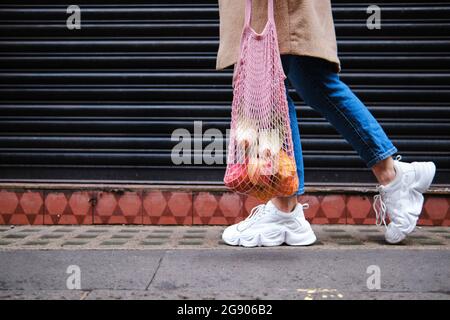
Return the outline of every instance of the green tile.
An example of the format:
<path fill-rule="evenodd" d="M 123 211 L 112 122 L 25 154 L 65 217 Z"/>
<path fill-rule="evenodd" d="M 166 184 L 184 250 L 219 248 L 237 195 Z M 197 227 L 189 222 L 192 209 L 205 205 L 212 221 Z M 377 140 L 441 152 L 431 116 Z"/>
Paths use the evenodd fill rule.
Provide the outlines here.
<path fill-rule="evenodd" d="M 206 233 L 207 230 L 201 229 L 189 229 L 185 231 L 188 233 Z"/>
<path fill-rule="evenodd" d="M 132 235 L 122 234 L 115 234 L 114 236 L 113 234 L 111 238 L 118 239 L 131 239 L 135 236 Z"/>
<path fill-rule="evenodd" d="M 54 231 L 52 232 L 59 233 L 69 233 L 75 231 L 75 229 L 71 229 L 61 228 L 59 229 L 52 230 Z"/>
<path fill-rule="evenodd" d="M 205 235 L 197 234 L 187 234 L 182 236 L 184 237 L 182 238 L 189 239 L 204 239 L 205 237 Z"/>
<path fill-rule="evenodd" d="M 342 229 L 338 229 L 332 228 L 334 229 L 324 229 L 324 231 L 329 232 L 343 233 L 347 232 L 346 231 Z"/>
<path fill-rule="evenodd" d="M 55 234 L 46 234 L 39 237 L 42 239 L 58 239 L 63 237 L 63 235 Z"/>
<path fill-rule="evenodd" d="M 68 245 L 68 246 L 77 245 L 85 245 L 89 242 L 81 241 L 76 241 L 70 240 L 65 242 L 61 245 L 65 246 Z"/>
<path fill-rule="evenodd" d="M 98 237 L 98 235 L 96 234 L 80 234 L 76 236 L 73 238 L 84 239 L 93 239 Z"/>
<path fill-rule="evenodd" d="M 174 231 L 169 229 L 167 230 L 161 229 L 157 229 L 152 231 L 154 232 L 152 233 L 171 233 Z"/>
<path fill-rule="evenodd" d="M 166 242 L 160 241 L 152 241 L 144 240 L 140 242 L 140 244 L 145 245 L 162 245 L 166 244 Z"/>
<path fill-rule="evenodd" d="M 435 233 L 444 233 L 442 234 L 449 233 L 450 235 L 450 228 L 449 230 L 435 229 L 436 230 L 432 229 L 431 230 L 427 230 L 428 232 Z"/>
<path fill-rule="evenodd" d="M 38 246 L 41 245 L 48 245 L 49 243 L 48 241 L 34 240 L 35 241 L 30 241 L 23 243 L 26 245 Z"/>
<path fill-rule="evenodd" d="M 380 233 L 380 230 L 374 229 L 359 229 L 357 230 L 363 233 Z"/>
<path fill-rule="evenodd" d="M 151 234 L 147 236 L 146 237 L 146 238 L 151 239 L 169 239 L 170 237 L 170 235 L 161 234 L 155 235 Z"/>
<path fill-rule="evenodd" d="M 84 232 L 91 233 L 103 233 L 108 232 L 108 230 L 94 229 L 89 229 L 91 230 L 87 230 Z"/>
<path fill-rule="evenodd" d="M 16 233 L 14 234 L 9 234 L 4 236 L 3 238 L 12 239 L 23 239 L 29 236 L 29 234 L 22 234 Z"/>
<path fill-rule="evenodd" d="M 431 239 L 429 240 L 419 240 L 414 243 L 417 243 L 421 245 L 443 245 L 445 244 L 441 242 L 436 240 Z"/>
<path fill-rule="evenodd" d="M 129 229 L 123 229 L 118 232 L 125 233 L 139 233 L 140 231 L 141 230 L 131 229 L 127 230 Z"/>
<path fill-rule="evenodd" d="M 411 235 L 410 234 L 409 239 L 430 239 L 429 237 L 422 235 Z"/>
<path fill-rule="evenodd" d="M 112 246 L 116 245 L 118 246 L 126 244 L 126 241 L 120 241 L 109 240 L 101 242 L 101 245 L 112 245 Z"/>
<path fill-rule="evenodd" d="M 364 244 L 360 241 L 356 240 L 350 240 L 346 241 L 337 241 L 335 242 L 339 245 L 360 245 Z"/>
<path fill-rule="evenodd" d="M 383 235 L 370 235 L 372 236 L 367 236 L 367 240 L 372 241 L 384 241 L 385 239 Z"/>
<path fill-rule="evenodd" d="M 202 245 L 203 243 L 203 241 L 186 240 L 180 240 L 178 243 L 178 244 L 183 245 Z"/>
<path fill-rule="evenodd" d="M 386 239 L 385 241 L 384 237 L 373 237 L 375 238 L 368 239 L 367 242 L 375 243 L 380 245 L 384 245 L 387 244 Z"/>
<path fill-rule="evenodd" d="M 351 235 L 347 234 L 340 234 L 336 235 L 330 235 L 330 238 L 333 239 L 353 239 L 355 238 Z"/>

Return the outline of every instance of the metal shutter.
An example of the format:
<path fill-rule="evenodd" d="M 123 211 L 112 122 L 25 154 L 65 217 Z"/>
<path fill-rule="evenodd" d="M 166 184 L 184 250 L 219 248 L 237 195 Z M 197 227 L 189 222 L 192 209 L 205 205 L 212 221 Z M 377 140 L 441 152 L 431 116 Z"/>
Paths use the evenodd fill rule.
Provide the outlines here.
<path fill-rule="evenodd" d="M 221 183 L 225 166 L 192 165 L 172 166 L 170 150 L 177 143 L 170 140 L 173 129 L 185 128 L 193 133 L 194 120 L 203 120 L 203 130 L 216 127 L 224 133 L 229 124 L 231 98 L 231 69 L 221 73 L 214 70 L 218 38 L 218 10 L 216 1 L 170 1 L 80 0 L 82 30 L 68 30 L 65 25 L 67 17 L 66 9 L 73 1 L 30 0 L 24 1 L 3 0 L 0 5 L 0 181 L 78 181 L 171 183 L 180 184 Z M 433 159 L 439 168 L 435 183 L 448 185 L 450 176 L 450 1 L 387 1 L 382 4 L 382 30 L 367 30 L 366 25 L 368 2 L 338 0 L 333 2 L 340 57 L 343 65 L 342 77 L 368 106 L 392 139 L 406 161 Z M 294 95 L 298 108 L 305 162 L 307 184 L 373 183 L 374 179 L 353 150 L 321 116 L 305 105 Z"/>

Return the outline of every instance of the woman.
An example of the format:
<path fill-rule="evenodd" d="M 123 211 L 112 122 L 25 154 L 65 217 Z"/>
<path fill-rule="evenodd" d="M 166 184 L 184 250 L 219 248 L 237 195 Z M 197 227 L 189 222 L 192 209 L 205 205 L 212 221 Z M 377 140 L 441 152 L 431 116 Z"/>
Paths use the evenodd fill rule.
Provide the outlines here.
<path fill-rule="evenodd" d="M 391 157 L 398 151 L 367 108 L 339 78 L 340 64 L 337 54 L 337 48 L 330 0 L 275 0 L 274 10 L 268 12 L 268 0 L 254 0 L 249 18 L 253 29 L 260 33 L 266 24 L 268 15 L 274 19 L 278 34 L 278 42 L 287 86 L 289 81 L 306 104 L 321 113 L 352 146 L 375 176 L 379 184 L 377 188 L 379 194 L 374 197 L 374 207 L 377 217 L 377 224 L 383 223 L 386 227 L 385 240 L 390 243 L 398 243 L 414 230 L 423 205 L 423 194 L 429 187 L 434 177 L 436 168 L 433 162 L 401 162 L 398 155 L 395 160 Z M 299 131 L 294 104 L 288 93 L 289 112 L 298 174 L 300 183 L 297 193 L 290 197 L 280 197 L 272 199 L 266 204 L 255 207 L 248 218 L 239 223 L 226 228 L 222 236 L 224 241 L 231 245 L 256 246 L 272 246 L 284 243 L 291 245 L 309 245 L 315 242 L 316 238 L 309 224 L 304 218 L 303 205 L 297 202 L 297 195 L 304 194 L 303 162 Z M 236 63 L 238 59 L 240 40 L 244 23 L 245 0 L 219 0 L 220 24 L 220 41 L 216 69 L 221 70 Z M 387 213 L 391 222 L 386 226 L 385 219 Z"/>

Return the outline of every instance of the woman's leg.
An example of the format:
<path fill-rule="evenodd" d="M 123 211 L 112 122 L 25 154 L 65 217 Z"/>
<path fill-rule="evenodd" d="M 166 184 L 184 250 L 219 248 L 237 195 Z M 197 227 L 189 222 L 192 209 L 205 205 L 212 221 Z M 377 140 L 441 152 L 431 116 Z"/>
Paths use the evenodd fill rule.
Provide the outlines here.
<path fill-rule="evenodd" d="M 294 209 L 297 204 L 297 195 L 304 194 L 304 168 L 300 134 L 295 104 L 290 96 L 288 91 L 289 85 L 288 79 L 286 79 L 285 82 L 287 99 L 289 111 L 290 125 L 292 133 L 292 137 L 294 150 L 294 154 L 296 162 L 297 173 L 299 180 L 299 187 L 297 192 L 295 195 L 288 197 L 277 197 L 272 199 L 272 201 L 277 208 L 281 211 L 289 213 Z M 282 55 L 282 60 L 284 71 L 287 74 L 289 70 L 289 65 Z"/>
<path fill-rule="evenodd" d="M 394 160 L 391 158 L 393 157 L 389 157 L 376 163 L 371 169 L 377 180 L 381 185 L 386 185 L 393 181 L 396 175 L 396 173 L 394 167 Z"/>
<path fill-rule="evenodd" d="M 330 62 L 319 58 L 289 55 L 287 59 L 289 62 L 288 77 L 294 88 L 307 104 L 322 114 L 353 147 L 365 163 L 367 167 L 372 168 L 378 180 L 384 183 L 391 179 L 390 171 L 394 169 L 391 156 L 398 151 L 380 125 L 367 108 L 356 96 L 347 85 L 342 82 Z"/>
<path fill-rule="evenodd" d="M 380 184 L 386 185 L 394 179 L 395 175 L 394 162 L 391 156 L 398 151 L 389 139 L 380 125 L 367 108 L 355 95 L 346 84 L 341 81 L 338 74 L 334 71 L 331 63 L 319 58 L 289 55 L 282 55 L 283 67 L 286 75 L 297 92 L 307 104 L 322 114 L 351 145 L 358 153 L 365 163 L 372 171 Z M 296 197 L 276 198 L 272 200 L 281 211 L 289 212 L 295 207 Z M 291 122 L 294 138 L 296 125 Z M 295 108 L 289 96 L 290 104 L 290 110 Z"/>

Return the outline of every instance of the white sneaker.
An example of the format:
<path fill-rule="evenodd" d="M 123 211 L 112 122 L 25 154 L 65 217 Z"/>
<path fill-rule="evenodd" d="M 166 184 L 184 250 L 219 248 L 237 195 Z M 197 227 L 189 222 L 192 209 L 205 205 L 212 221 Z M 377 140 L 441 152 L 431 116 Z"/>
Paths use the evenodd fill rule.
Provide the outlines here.
<path fill-rule="evenodd" d="M 289 213 L 285 213 L 277 209 L 270 200 L 267 204 L 263 204 L 255 207 L 247 218 L 239 223 L 230 226 L 225 229 L 222 235 L 224 242 L 230 245 L 247 247 L 262 246 L 278 246 L 284 243 L 291 245 L 303 246 L 312 244 L 316 241 L 316 237 L 309 223 L 304 216 L 303 209 L 309 208 L 309 204 L 297 204 L 293 212 Z"/>
<path fill-rule="evenodd" d="M 413 163 L 400 162 L 401 156 L 397 156 L 394 162 L 394 167 L 396 171 L 396 176 L 392 182 L 384 186 L 380 184 L 377 188 L 380 194 L 374 196 L 374 200 L 373 207 L 376 214 L 376 224 L 379 226 L 384 224 L 386 226 L 385 218 L 387 213 L 391 222 L 386 228 L 385 238 L 387 242 L 393 244 L 398 243 L 404 239 L 406 235 L 412 232 L 415 227 L 423 206 L 424 198 L 422 194 L 429 188 L 435 175 L 436 167 L 433 162 L 411 162 Z"/>

